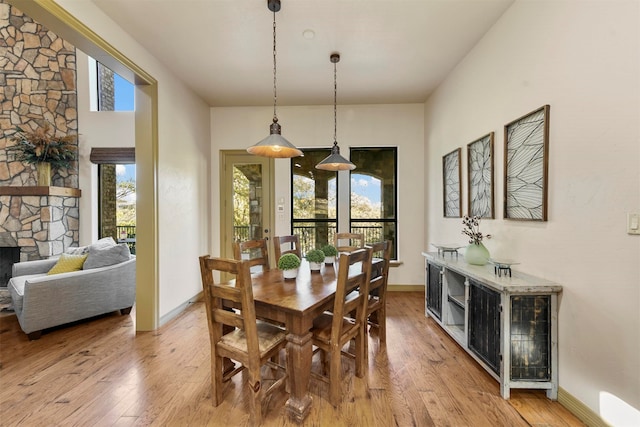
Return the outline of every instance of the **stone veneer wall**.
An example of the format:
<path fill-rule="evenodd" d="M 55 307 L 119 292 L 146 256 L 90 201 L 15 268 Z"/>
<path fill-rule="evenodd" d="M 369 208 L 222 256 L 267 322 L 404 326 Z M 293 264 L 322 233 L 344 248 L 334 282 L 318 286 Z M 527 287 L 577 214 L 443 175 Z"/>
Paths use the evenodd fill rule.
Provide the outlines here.
<path fill-rule="evenodd" d="M 100 192 L 99 196 L 100 200 L 100 231 L 99 238 L 110 236 L 116 240 L 118 239 L 117 230 L 117 187 L 116 164 L 101 164 L 99 169 L 100 179 Z"/>
<path fill-rule="evenodd" d="M 59 254 L 70 246 L 77 246 L 79 241 L 79 195 L 68 195 L 68 191 L 47 191 L 17 194 L 6 191 L 1 187 L 32 187 L 37 185 L 35 167 L 15 160 L 14 154 L 7 152 L 6 147 L 14 144 L 10 139 L 17 125 L 26 130 L 32 130 L 49 122 L 58 135 L 77 134 L 76 52 L 75 47 L 24 14 L 18 9 L 0 0 L 0 128 L 2 132 L 0 136 L 0 246 L 20 247 L 21 261 L 42 258 Z M 75 161 L 70 168 L 54 171 L 51 185 L 68 188 L 60 190 L 78 189 L 78 167 Z"/>
<path fill-rule="evenodd" d="M 75 47 L 24 14 L 16 8 L 0 0 L 0 129 L 2 133 L 0 140 L 0 186 L 36 186 L 36 175 L 35 166 L 15 161 L 14 154 L 7 152 L 5 148 L 13 144 L 10 139 L 17 125 L 27 130 L 34 130 L 49 122 L 58 135 L 77 134 L 78 127 L 77 116 L 76 61 Z M 75 162 L 69 170 L 63 169 L 53 172 L 52 185 L 63 187 L 78 188 L 78 168 Z"/>
<path fill-rule="evenodd" d="M 97 62 L 98 78 L 98 111 L 115 111 L 115 83 L 114 72 L 109 68 L 103 65 L 99 62 Z"/>
<path fill-rule="evenodd" d="M 67 247 L 79 245 L 79 198 L 74 196 L 43 195 L 37 196 L 14 196 L 2 195 L 0 199 L 0 247 L 20 247 L 20 261 L 32 260 L 45 258 L 62 253 Z"/>

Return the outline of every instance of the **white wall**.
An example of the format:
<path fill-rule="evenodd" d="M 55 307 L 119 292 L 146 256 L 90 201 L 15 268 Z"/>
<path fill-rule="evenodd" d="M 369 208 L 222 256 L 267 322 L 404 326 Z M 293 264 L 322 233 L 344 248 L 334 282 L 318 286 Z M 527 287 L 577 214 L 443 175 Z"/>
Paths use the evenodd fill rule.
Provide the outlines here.
<path fill-rule="evenodd" d="M 159 300 L 159 314 L 164 322 L 182 305 L 201 291 L 201 281 L 197 257 L 208 252 L 210 246 L 209 231 L 209 174 L 210 142 L 209 107 L 195 94 L 188 89 L 183 83 L 92 3 L 72 0 L 58 0 L 58 3 L 158 81 L 158 182 Z M 81 132 L 87 145 L 97 146 L 103 144 L 110 137 L 124 138 L 116 128 L 122 123 L 107 124 L 95 121 L 90 115 L 82 112 L 86 123 L 81 123 Z M 81 211 L 81 223 L 93 215 L 90 207 L 87 213 L 86 202 Z M 151 169 L 151 159 L 136 158 L 137 165 L 144 164 L 145 169 Z M 86 156 L 87 152 L 84 146 L 81 153 Z M 137 217 L 138 224 L 146 219 Z M 125 124 L 123 131 L 129 135 Z M 83 192 L 83 198 L 89 195 Z M 138 247 L 139 252 L 145 247 Z M 112 145 L 119 144 L 114 140 Z"/>
<path fill-rule="evenodd" d="M 406 104 L 402 105 L 372 105 L 338 106 L 338 141 L 342 154 L 348 157 L 349 147 L 398 146 L 398 207 L 399 259 L 404 265 L 390 270 L 390 284 L 414 285 L 424 283 L 422 245 L 420 238 L 424 231 L 424 194 L 419 185 L 424 179 L 423 155 L 424 151 L 423 104 Z M 211 108 L 212 140 L 213 144 L 211 165 L 219 166 L 219 150 L 245 149 L 267 136 L 273 115 L 273 107 L 239 107 L 235 108 Z M 333 106 L 302 106 L 298 107 L 278 107 L 278 116 L 283 136 L 299 148 L 325 147 L 330 148 L 333 143 Z M 275 184 L 275 200 L 285 198 L 285 219 L 276 223 L 275 235 L 290 233 L 290 159 L 276 159 Z M 217 254 L 220 250 L 220 234 L 217 226 L 220 222 L 220 185 L 218 172 L 213 172 L 212 177 L 212 200 L 213 248 Z M 339 173 L 339 190 L 348 196 L 348 173 Z M 346 227 L 346 221 L 342 221 L 339 227 Z"/>
<path fill-rule="evenodd" d="M 637 1 L 526 1 L 518 0 L 502 17 L 429 99 L 425 105 L 425 116 L 427 215 L 425 247 L 435 241 L 458 241 L 464 244 L 460 219 L 443 219 L 441 164 L 443 155 L 458 147 L 463 147 L 462 164 L 466 164 L 466 144 L 492 131 L 496 132 L 495 161 L 497 220 L 483 220 L 480 229 L 495 236 L 485 244 L 493 254 L 506 255 L 521 262 L 519 270 L 556 281 L 564 286 L 560 304 L 559 327 L 560 386 L 606 419 L 620 425 L 640 425 L 640 237 L 626 234 L 626 213 L 640 211 L 640 6 Z M 545 104 L 550 104 L 550 133 L 548 222 L 503 221 L 503 125 Z M 606 392 L 624 401 L 617 409 L 609 404 Z M 463 194 L 466 194 L 466 172 L 463 168 Z"/>
<path fill-rule="evenodd" d="M 90 162 L 89 157 L 93 147 L 135 147 L 135 132 L 134 113 L 127 111 L 90 111 L 90 88 L 88 56 L 77 49 L 76 63 L 77 67 L 78 108 L 78 121 L 80 138 L 79 147 L 79 187 L 83 193 L 80 199 L 80 245 L 87 245 L 98 239 L 98 184 L 97 165 Z"/>

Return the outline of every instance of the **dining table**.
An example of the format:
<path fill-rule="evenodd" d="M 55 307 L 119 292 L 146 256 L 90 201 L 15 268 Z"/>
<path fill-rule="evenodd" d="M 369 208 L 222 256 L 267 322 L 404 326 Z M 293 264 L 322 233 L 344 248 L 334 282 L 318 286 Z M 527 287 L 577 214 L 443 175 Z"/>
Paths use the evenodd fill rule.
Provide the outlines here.
<path fill-rule="evenodd" d="M 313 353 L 311 329 L 315 318 L 333 307 L 337 282 L 338 258 L 334 264 L 322 264 L 320 272 L 312 272 L 307 261 L 303 259 L 295 279 L 284 279 L 282 271 L 277 268 L 252 274 L 252 288 L 257 317 L 283 323 L 287 330 L 287 370 L 289 374 L 290 395 L 285 405 L 288 415 L 300 423 L 307 417 L 312 405 L 312 399 L 309 392 L 309 386 Z M 372 260 L 372 273 L 375 275 L 383 259 Z"/>
<path fill-rule="evenodd" d="M 288 415 L 300 423 L 307 417 L 312 405 L 312 399 L 309 392 L 312 358 L 312 336 L 311 329 L 315 318 L 333 306 L 337 282 L 336 265 L 322 265 L 319 272 L 311 272 L 307 261 L 303 260 L 295 279 L 284 279 L 281 269 L 274 269 L 252 274 L 253 295 L 257 317 L 283 323 L 287 330 L 287 370 L 289 374 L 290 395 L 285 405 Z"/>

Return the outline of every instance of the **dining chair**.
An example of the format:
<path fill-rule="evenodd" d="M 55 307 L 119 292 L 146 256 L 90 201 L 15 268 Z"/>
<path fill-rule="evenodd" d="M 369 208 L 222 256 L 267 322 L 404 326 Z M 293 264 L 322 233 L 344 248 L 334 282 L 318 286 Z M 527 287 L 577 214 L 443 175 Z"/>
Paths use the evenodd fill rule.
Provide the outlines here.
<path fill-rule="evenodd" d="M 365 342 L 367 338 L 366 329 L 366 308 L 370 274 L 371 256 L 371 248 L 365 248 L 349 253 L 340 255 L 334 304 L 332 312 L 325 312 L 314 320 L 312 330 L 312 343 L 322 354 L 323 362 L 329 359 L 328 367 L 329 373 L 328 377 L 323 375 L 313 375 L 329 383 L 329 399 L 332 405 L 337 407 L 340 402 L 341 378 L 342 369 L 341 364 L 342 348 L 353 339 L 355 339 L 355 360 L 356 376 L 362 377 L 368 365 Z M 360 262 L 361 272 L 354 271 L 355 267 L 349 268 Z M 355 318 L 347 317 L 350 312 L 355 312 Z M 327 365 L 323 363 L 323 371 Z"/>
<path fill-rule="evenodd" d="M 274 238 L 274 246 L 275 262 L 277 263 L 281 256 L 288 253 L 294 253 L 300 258 L 302 257 L 301 252 L 299 240 L 299 236 L 295 235 L 288 235 L 286 236 L 279 236 Z"/>
<path fill-rule="evenodd" d="M 249 262 L 251 272 L 256 272 L 253 267 L 257 266 L 261 266 L 263 271 L 269 271 L 270 267 L 268 253 L 268 243 L 267 239 L 259 239 L 257 240 L 250 240 L 241 242 L 237 241 L 233 243 L 233 249 L 234 259 L 239 260 L 244 260 Z"/>
<path fill-rule="evenodd" d="M 377 258 L 381 258 L 382 262 L 378 263 L 379 267 L 376 271 L 371 273 L 369 288 L 369 293 L 367 309 L 367 320 L 369 325 L 378 328 L 378 334 L 380 342 L 386 342 L 386 297 L 388 282 L 388 276 L 392 247 L 392 242 L 389 240 L 378 242 L 370 245 L 372 253 L 372 259 Z"/>
<path fill-rule="evenodd" d="M 336 233 L 334 237 L 334 245 L 339 252 L 350 252 L 364 247 L 364 234 L 360 233 Z"/>
<path fill-rule="evenodd" d="M 287 375 L 285 368 L 272 362 L 286 346 L 286 331 L 274 325 L 256 319 L 249 262 L 211 257 L 207 255 L 199 257 L 211 348 L 211 369 L 212 397 L 214 406 L 218 406 L 223 401 L 223 383 L 246 368 L 248 374 L 246 378 L 249 393 L 250 425 L 260 425 L 262 418 L 262 404 L 273 392 L 286 385 Z M 235 282 L 215 283 L 213 271 L 224 272 L 235 276 Z M 268 365 L 274 370 L 267 370 L 275 374 L 282 372 L 280 378 L 262 378 L 260 373 L 262 365 Z M 224 361 L 225 357 L 241 363 L 238 367 L 229 372 L 224 371 Z M 224 327 L 236 328 L 227 334 L 222 331 Z M 223 305 L 223 300 L 236 309 L 230 310 Z M 273 382 L 266 388 L 266 382 Z"/>

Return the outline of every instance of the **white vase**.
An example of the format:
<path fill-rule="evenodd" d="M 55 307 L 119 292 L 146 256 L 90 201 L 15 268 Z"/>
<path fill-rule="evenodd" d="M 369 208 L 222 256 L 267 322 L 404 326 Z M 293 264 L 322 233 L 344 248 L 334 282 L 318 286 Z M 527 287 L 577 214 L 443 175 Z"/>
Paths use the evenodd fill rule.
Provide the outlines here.
<path fill-rule="evenodd" d="M 321 267 L 321 263 L 317 262 L 309 262 L 310 270 L 313 271 L 320 271 Z"/>
<path fill-rule="evenodd" d="M 325 256 L 325 258 L 324 262 L 326 265 L 330 265 L 334 263 L 335 257 L 333 256 Z"/>
<path fill-rule="evenodd" d="M 296 269 L 288 269 L 282 270 L 284 279 L 295 279 L 297 276 L 298 272 L 298 268 L 294 268 Z"/>

